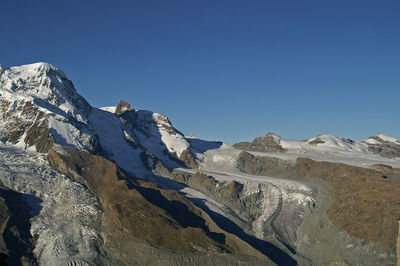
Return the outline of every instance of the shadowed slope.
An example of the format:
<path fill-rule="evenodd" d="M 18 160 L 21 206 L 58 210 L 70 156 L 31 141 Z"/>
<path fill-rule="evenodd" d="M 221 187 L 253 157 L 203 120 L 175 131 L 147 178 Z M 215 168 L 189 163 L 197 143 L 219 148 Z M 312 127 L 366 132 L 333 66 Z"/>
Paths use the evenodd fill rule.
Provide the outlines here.
<path fill-rule="evenodd" d="M 208 215 L 174 190 L 164 190 L 149 182 L 130 178 L 113 163 L 101 157 L 84 152 L 69 148 L 63 148 L 60 152 L 50 150 L 49 159 L 53 167 L 72 178 L 84 184 L 99 198 L 104 210 L 102 221 L 106 250 L 116 259 L 122 263 L 147 263 L 154 264 L 172 260 L 174 265 L 180 265 L 185 257 L 194 259 L 193 263 L 221 263 L 226 260 L 240 264 L 245 263 L 255 264 L 260 263 L 272 264 L 268 259 L 235 236 L 223 231 L 212 221 Z M 155 258 L 148 257 L 148 252 L 154 252 L 154 247 L 160 250 Z M 142 258 L 143 253 L 147 254 Z M 128 177 L 132 181 L 127 181 Z"/>

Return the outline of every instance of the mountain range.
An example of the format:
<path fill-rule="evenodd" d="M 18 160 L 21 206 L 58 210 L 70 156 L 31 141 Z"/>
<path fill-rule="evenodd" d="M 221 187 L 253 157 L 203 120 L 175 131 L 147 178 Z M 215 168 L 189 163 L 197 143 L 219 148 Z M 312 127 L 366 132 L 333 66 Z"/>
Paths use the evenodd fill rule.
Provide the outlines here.
<path fill-rule="evenodd" d="M 360 142 L 325 134 L 301 141 L 286 140 L 271 132 L 250 142 L 241 142 L 231 146 L 219 141 L 208 141 L 185 135 L 173 126 L 168 117 L 151 111 L 137 110 L 124 100 L 112 107 L 94 108 L 76 90 L 73 84 L 61 70 L 47 63 L 37 63 L 7 68 L 0 65 L 0 262 L 15 265 L 274 265 L 396 265 L 396 242 L 400 248 L 399 232 L 400 206 L 400 139 L 378 134 Z"/>

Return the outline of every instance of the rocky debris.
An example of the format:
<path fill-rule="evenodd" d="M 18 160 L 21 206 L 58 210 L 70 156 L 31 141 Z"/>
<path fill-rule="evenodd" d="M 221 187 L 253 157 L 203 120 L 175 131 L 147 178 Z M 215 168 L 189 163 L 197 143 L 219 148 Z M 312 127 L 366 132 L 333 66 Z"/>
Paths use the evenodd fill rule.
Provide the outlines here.
<path fill-rule="evenodd" d="M 139 180 L 127 175 L 113 163 L 101 157 L 93 155 L 74 149 L 64 147 L 62 154 L 50 149 L 48 156 L 52 166 L 56 169 L 70 177 L 86 185 L 99 199 L 103 207 L 102 229 L 105 240 L 106 249 L 113 258 L 123 264 L 142 263 L 156 264 L 168 260 L 171 265 L 179 265 L 182 260 L 189 264 L 220 262 L 244 264 L 242 263 L 262 263 L 271 264 L 270 261 L 238 238 L 223 231 L 205 213 L 175 191 L 171 190 L 164 190 L 149 182 Z"/>
<path fill-rule="evenodd" d="M 238 168 L 247 173 L 300 180 L 317 184 L 322 193 L 327 193 L 332 199 L 332 203 L 326 204 L 327 217 L 336 226 L 338 231 L 345 231 L 349 236 L 366 241 L 357 244 L 360 252 L 365 256 L 378 253 L 384 262 L 390 264 L 395 250 L 397 226 L 396 222 L 400 216 L 400 180 L 383 179 L 383 173 L 374 170 L 337 163 L 315 161 L 305 158 L 298 158 L 294 165 L 284 160 L 271 157 L 256 157 L 242 152 L 238 161 Z M 353 258 L 340 256 L 349 262 L 356 258 L 355 254 Z M 378 166 L 380 171 L 389 169 L 388 167 Z M 328 250 L 331 243 L 318 244 L 326 245 Z M 310 219 L 315 219 L 314 215 L 310 214 Z M 325 205 L 324 201 L 317 204 Z M 304 238 L 300 234 L 299 239 Z M 331 248 L 332 254 L 335 249 Z"/>
<path fill-rule="evenodd" d="M 34 247 L 33 239 L 29 231 L 30 227 L 29 216 L 30 209 L 26 203 L 22 199 L 22 194 L 17 193 L 6 188 L 0 185 L 0 265 L 37 265 L 37 264 L 32 252 Z"/>
<path fill-rule="evenodd" d="M 263 152 L 283 152 L 288 151 L 280 145 L 280 137 L 275 134 L 271 132 L 270 132 L 265 135 L 266 136 L 256 138 L 251 142 L 243 142 L 237 143 L 232 146 L 236 148 L 237 149 L 250 151 Z"/>
<path fill-rule="evenodd" d="M 121 100 L 118 104 L 115 110 L 115 114 L 118 115 L 122 115 L 124 113 L 128 111 L 135 111 L 133 107 L 131 107 L 131 105 L 127 102 L 123 100 Z"/>

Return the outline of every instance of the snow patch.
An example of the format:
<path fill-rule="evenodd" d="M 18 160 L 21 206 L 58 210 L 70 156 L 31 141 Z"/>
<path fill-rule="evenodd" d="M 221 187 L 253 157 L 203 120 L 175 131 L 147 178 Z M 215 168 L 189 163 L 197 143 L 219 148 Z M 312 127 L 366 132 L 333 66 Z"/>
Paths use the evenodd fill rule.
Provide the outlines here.
<path fill-rule="evenodd" d="M 117 106 L 109 106 L 107 107 L 101 107 L 100 109 L 111 113 L 115 113 L 116 107 Z"/>

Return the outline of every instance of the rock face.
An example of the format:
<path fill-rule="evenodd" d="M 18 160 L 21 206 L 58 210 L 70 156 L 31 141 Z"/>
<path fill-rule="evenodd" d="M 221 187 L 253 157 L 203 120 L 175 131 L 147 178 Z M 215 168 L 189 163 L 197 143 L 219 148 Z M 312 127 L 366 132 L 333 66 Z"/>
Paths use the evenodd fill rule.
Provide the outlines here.
<path fill-rule="evenodd" d="M 384 173 L 369 169 L 351 166 L 343 164 L 326 162 L 318 162 L 305 158 L 298 158 L 294 165 L 287 161 L 271 157 L 258 157 L 242 152 L 238 160 L 238 167 L 243 171 L 254 174 L 268 176 L 272 175 L 284 178 L 307 181 L 318 185 L 321 194 L 324 190 L 329 195 L 334 195 L 331 202 L 325 210 L 330 221 L 336 226 L 338 231 L 344 231 L 350 236 L 363 241 L 368 244 L 351 244 L 359 246 L 359 250 L 366 250 L 372 254 L 379 254 L 383 258 L 380 262 L 377 256 L 377 264 L 389 264 L 393 263 L 397 231 L 397 220 L 400 214 L 400 181 L 393 179 L 384 179 Z M 350 262 L 354 259 L 361 261 L 367 261 L 368 254 L 356 253 L 341 257 Z M 331 242 L 323 244 L 319 242 L 320 246 L 326 245 L 332 254 L 336 251 Z M 316 204 L 325 205 L 328 197 Z M 303 238 L 299 229 L 299 239 Z M 315 219 L 312 213 L 309 219 Z M 308 236 L 310 238 L 310 232 L 305 232 Z M 319 228 L 312 228 L 313 232 Z"/>
<path fill-rule="evenodd" d="M 238 168 L 244 172 L 253 174 L 257 175 L 272 176 L 284 178 L 290 177 L 295 175 L 295 169 L 290 161 L 285 160 L 273 157 L 256 156 L 244 151 L 239 154 L 239 156 L 237 160 L 237 164 Z"/>
<path fill-rule="evenodd" d="M 51 65 L 44 63 L 38 63 L 36 64 L 26 65 L 4 69 L 0 75 L 0 129 L 1 141 L 4 143 L 8 142 L 23 147 L 35 146 L 37 151 L 41 152 L 45 152 L 50 148 L 52 143 L 56 142 L 60 144 L 75 146 L 91 151 L 98 149 L 98 142 L 95 135 L 90 134 L 90 127 L 87 118 L 92 109 L 84 98 L 77 93 L 71 81 L 67 79 L 65 75 L 62 71 Z"/>
<path fill-rule="evenodd" d="M 113 163 L 101 157 L 92 155 L 74 149 L 64 148 L 62 153 L 50 150 L 49 159 L 53 167 L 85 185 L 99 198 L 104 210 L 102 221 L 102 226 L 106 249 L 113 258 L 123 264 L 140 264 L 144 263 L 157 264 L 176 260 L 172 265 L 177 265 L 188 259 L 187 263 L 191 263 L 234 262 L 239 264 L 266 263 L 270 265 L 270 261 L 238 238 L 223 231 L 205 213 L 175 191 L 163 190 L 149 182 L 139 180 L 128 176 Z M 156 252 L 157 256 L 151 256 Z M 159 248 L 159 252 L 154 251 Z"/>
<path fill-rule="evenodd" d="M 265 135 L 266 136 L 256 138 L 251 142 L 242 142 L 234 144 L 233 147 L 237 148 L 237 149 L 250 151 L 263 152 L 285 152 L 286 150 L 280 144 L 280 137 L 275 134 L 271 132 L 270 132 Z"/>
<path fill-rule="evenodd" d="M 195 160 L 195 158 L 193 154 L 190 149 L 185 149 L 181 154 L 179 158 L 185 165 L 186 167 L 191 168 L 197 168 L 198 165 L 197 164 Z"/>
<path fill-rule="evenodd" d="M 121 115 L 127 111 L 134 111 L 134 110 L 129 103 L 123 100 L 121 100 L 118 104 L 115 110 L 115 114 L 117 115 Z"/>
<path fill-rule="evenodd" d="M 1 129 L 1 140 L 3 143 L 10 142 L 14 144 L 20 143 L 26 146 L 34 146 L 38 152 L 47 152 L 48 150 L 54 142 L 54 138 L 51 136 L 47 118 L 47 116 L 30 102 L 23 103 L 15 109 L 10 109 L 11 105 L 11 102 L 4 99 L 0 100 L 2 116 L 1 115 L 3 127 Z"/>

